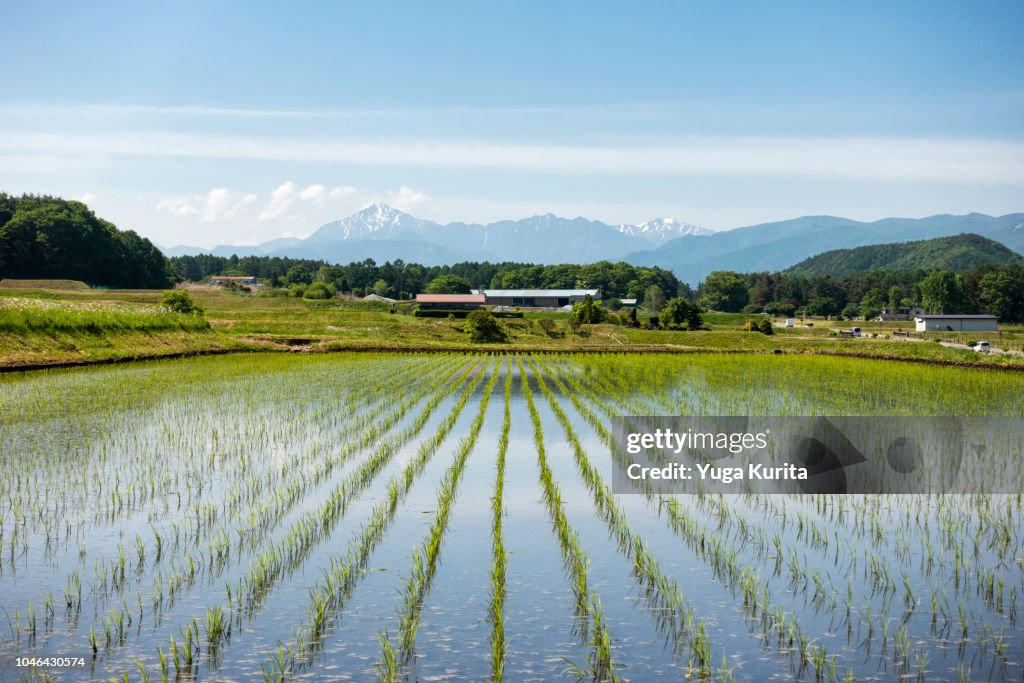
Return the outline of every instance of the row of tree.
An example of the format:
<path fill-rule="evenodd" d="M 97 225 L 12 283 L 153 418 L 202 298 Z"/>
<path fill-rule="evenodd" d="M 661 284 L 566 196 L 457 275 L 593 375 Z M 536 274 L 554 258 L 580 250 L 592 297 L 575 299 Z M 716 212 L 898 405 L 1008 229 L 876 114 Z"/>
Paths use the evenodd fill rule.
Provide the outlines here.
<path fill-rule="evenodd" d="M 464 262 L 449 266 L 428 266 L 395 260 L 380 264 L 371 259 L 344 265 L 332 265 L 322 261 L 273 257 L 221 257 L 209 255 L 173 257 L 171 261 L 177 273 L 185 280 L 200 281 L 212 275 L 251 275 L 264 280 L 273 287 L 324 282 L 339 290 L 361 296 L 374 293 L 395 298 L 406 298 L 428 290 L 433 282 L 440 280 L 431 291 L 467 291 L 471 289 L 522 289 L 529 288 L 552 289 L 600 289 L 606 298 L 641 298 L 649 287 L 656 286 L 669 295 L 691 297 L 694 293 L 669 271 L 656 267 L 641 267 L 622 262 L 614 263 L 606 261 L 585 265 L 565 264 L 544 266 L 515 263 Z"/>
<path fill-rule="evenodd" d="M 839 278 L 765 273 L 743 274 L 727 271 L 717 271 L 710 274 L 698 288 L 697 301 L 707 309 L 730 312 L 766 312 L 779 315 L 793 315 L 800 312 L 815 316 L 833 316 L 875 318 L 883 308 L 919 307 L 930 313 L 990 313 L 1007 322 L 1024 322 L 1024 267 L 1017 265 L 982 265 L 961 273 L 944 270 L 869 271 Z"/>
<path fill-rule="evenodd" d="M 0 192 L 0 277 L 35 279 L 73 279 L 96 285 L 124 288 L 164 288 L 170 286 L 176 277 L 167 260 L 155 245 L 133 231 L 120 231 L 112 224 L 98 217 L 83 203 L 49 196 L 23 195 L 18 197 Z"/>

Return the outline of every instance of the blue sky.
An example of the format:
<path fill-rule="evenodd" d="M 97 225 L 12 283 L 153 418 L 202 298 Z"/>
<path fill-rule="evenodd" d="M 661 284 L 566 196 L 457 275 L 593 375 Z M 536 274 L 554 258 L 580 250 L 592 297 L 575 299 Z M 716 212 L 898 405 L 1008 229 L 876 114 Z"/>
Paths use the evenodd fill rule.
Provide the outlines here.
<path fill-rule="evenodd" d="M 424 218 L 480 222 L 549 212 L 616 222 L 637 222 L 664 215 L 717 229 L 822 212 L 862 219 L 976 211 L 1000 215 L 1024 208 L 1024 3 L 865 2 L 467 3 L 39 3 L 9 5 L 0 24 L 4 85 L 0 92 L 0 190 L 85 198 L 102 216 L 166 245 L 258 242 L 284 234 L 303 235 L 372 201 L 387 201 Z"/>

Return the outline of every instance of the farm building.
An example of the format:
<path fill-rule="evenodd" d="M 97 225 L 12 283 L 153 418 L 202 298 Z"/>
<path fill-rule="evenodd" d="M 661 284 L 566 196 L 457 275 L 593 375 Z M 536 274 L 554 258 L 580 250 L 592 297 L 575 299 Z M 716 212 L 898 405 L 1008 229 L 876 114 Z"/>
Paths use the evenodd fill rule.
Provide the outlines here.
<path fill-rule="evenodd" d="M 558 308 L 582 301 L 588 295 L 596 301 L 602 297 L 599 289 L 489 289 L 483 291 L 488 305 L 536 308 Z"/>
<path fill-rule="evenodd" d="M 921 308 L 911 307 L 901 307 L 894 309 L 887 307 L 883 307 L 877 320 L 884 321 L 900 321 L 909 320 L 917 316 L 923 315 L 925 311 Z"/>
<path fill-rule="evenodd" d="M 252 286 L 257 284 L 257 280 L 255 276 L 210 276 L 210 284 L 221 286 L 228 285 L 232 283 L 236 283 L 240 285 Z"/>
<path fill-rule="evenodd" d="M 915 315 L 916 331 L 920 332 L 929 331 L 973 331 L 977 332 L 986 331 L 997 331 L 998 318 L 994 315 L 980 314 L 951 314 L 947 315 L 929 314 Z"/>
<path fill-rule="evenodd" d="M 486 303 L 486 297 L 482 294 L 416 294 L 416 304 L 423 309 L 446 310 L 457 310 L 478 309 Z"/>

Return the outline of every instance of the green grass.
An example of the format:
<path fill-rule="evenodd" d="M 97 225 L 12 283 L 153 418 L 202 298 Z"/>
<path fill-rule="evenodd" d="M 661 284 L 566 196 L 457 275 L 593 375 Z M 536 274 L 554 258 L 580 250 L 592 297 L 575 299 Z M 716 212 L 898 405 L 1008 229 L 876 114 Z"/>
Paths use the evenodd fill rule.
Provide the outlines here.
<path fill-rule="evenodd" d="M 772 336 L 740 330 L 748 314 L 710 313 L 704 316 L 708 330 L 682 331 L 634 329 L 610 324 L 585 326 L 575 333 L 568 326 L 566 313 L 527 312 L 524 318 L 501 320 L 510 340 L 507 344 L 470 344 L 461 321 L 413 317 L 404 305 L 394 314 L 387 304 L 339 299 L 323 301 L 232 293 L 213 288 L 192 288 L 189 293 L 206 311 L 205 320 L 161 312 L 156 307 L 162 291 L 148 290 L 0 289 L 0 302 L 16 302 L 0 307 L 0 367 L 88 362 L 243 349 L 331 351 L 364 350 L 444 350 L 733 352 L 837 354 L 949 364 L 1024 368 L 1024 356 L 982 355 L 929 342 L 893 340 L 891 332 L 912 327 L 909 323 L 857 323 L 866 333 L 890 338 L 847 339 L 835 335 L 835 329 L 850 328 L 855 323 L 815 320 L 815 327 L 776 328 Z M 997 334 L 933 334 L 928 336 L 959 342 L 989 339 L 997 348 L 1024 349 L 1024 327 L 1005 327 Z"/>

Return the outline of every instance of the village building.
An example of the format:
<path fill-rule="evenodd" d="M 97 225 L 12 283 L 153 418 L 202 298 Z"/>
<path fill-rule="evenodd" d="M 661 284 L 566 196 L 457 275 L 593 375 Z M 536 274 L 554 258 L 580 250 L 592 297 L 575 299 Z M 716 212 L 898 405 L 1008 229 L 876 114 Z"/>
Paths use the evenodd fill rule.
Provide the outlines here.
<path fill-rule="evenodd" d="M 225 286 L 234 283 L 239 285 L 252 286 L 257 285 L 257 278 L 254 276 L 210 276 L 210 284 L 218 286 Z"/>
<path fill-rule="evenodd" d="M 487 304 L 497 306 L 531 308 L 559 308 L 583 301 L 587 295 L 597 302 L 601 297 L 601 291 L 597 289 L 488 289 L 483 291 Z"/>
<path fill-rule="evenodd" d="M 924 314 L 924 309 L 917 307 L 901 307 L 893 309 L 888 307 L 883 307 L 877 320 L 884 321 L 908 321 L 917 316 Z"/>
<path fill-rule="evenodd" d="M 998 319 L 995 315 L 979 314 L 923 314 L 915 316 L 916 332 L 937 331 L 972 332 L 998 331 Z"/>
<path fill-rule="evenodd" d="M 416 294 L 416 303 L 421 309 L 430 310 L 471 310 L 481 308 L 487 301 L 484 294 Z"/>

